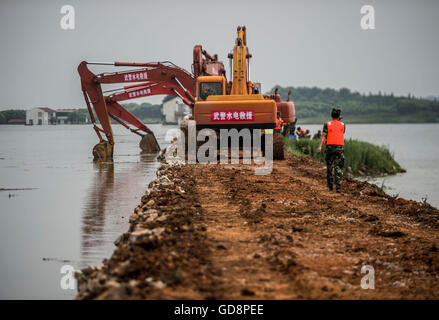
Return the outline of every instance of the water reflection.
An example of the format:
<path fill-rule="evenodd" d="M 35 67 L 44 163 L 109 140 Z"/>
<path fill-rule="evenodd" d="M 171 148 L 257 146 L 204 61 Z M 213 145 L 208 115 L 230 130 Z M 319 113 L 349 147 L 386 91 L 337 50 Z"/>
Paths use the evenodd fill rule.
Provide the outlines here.
<path fill-rule="evenodd" d="M 119 155 L 114 163 L 100 164 L 95 163 L 92 183 L 88 190 L 83 208 L 81 232 L 81 256 L 79 265 L 80 269 L 89 265 L 99 265 L 104 258 L 109 258 L 114 250 L 114 240 L 121 234 L 128 230 L 129 216 L 138 204 L 150 180 L 154 178 L 158 164 L 156 160 L 157 154 L 140 154 Z"/>
<path fill-rule="evenodd" d="M 38 188 L 33 190 L 16 191 L 10 199 L 7 192 L 0 192 L 0 290 L 0 299 L 23 298 L 52 298 L 71 299 L 77 292 L 62 290 L 60 286 L 60 267 L 68 262 L 75 268 L 101 264 L 103 259 L 110 257 L 115 247 L 113 243 L 118 236 L 128 230 L 128 219 L 133 210 L 137 206 L 149 183 L 154 178 L 158 164 L 151 155 L 139 155 L 139 137 L 129 132 L 121 125 L 113 127 L 117 142 L 115 149 L 115 160 L 114 165 L 101 166 L 93 164 L 90 149 L 97 143 L 89 125 L 59 125 L 55 126 L 0 126 L 0 188 Z M 157 124 L 150 127 L 155 133 L 161 148 L 166 146 L 165 135 L 169 128 Z M 69 148 L 65 148 L 59 141 L 68 141 Z"/>
<path fill-rule="evenodd" d="M 148 153 L 142 151 L 140 154 L 140 159 L 141 161 L 146 163 L 151 162 L 155 162 L 158 154 L 154 154 Z"/>
<path fill-rule="evenodd" d="M 83 263 L 87 261 L 94 261 L 95 259 L 96 248 L 104 245 L 105 241 L 102 235 L 103 235 L 105 224 L 105 213 L 108 202 L 108 197 L 113 194 L 114 182 L 114 163 L 94 163 L 95 173 L 94 171 L 93 183 L 89 190 L 82 217 L 81 248 L 81 260 Z"/>

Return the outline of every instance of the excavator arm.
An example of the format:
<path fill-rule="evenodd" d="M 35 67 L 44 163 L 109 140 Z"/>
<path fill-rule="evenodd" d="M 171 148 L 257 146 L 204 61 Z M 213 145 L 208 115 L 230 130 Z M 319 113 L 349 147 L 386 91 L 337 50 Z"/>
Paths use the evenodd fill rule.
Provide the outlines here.
<path fill-rule="evenodd" d="M 155 152 L 160 150 L 159 146 L 153 132 L 138 119 L 117 102 L 121 101 L 159 94 L 179 96 L 187 106 L 193 107 L 195 100 L 194 96 L 195 80 L 191 74 L 169 62 L 157 63 L 125 63 L 121 62 L 107 63 L 91 63 L 84 61 L 77 67 L 81 80 L 82 90 L 93 125 L 100 141 L 93 149 L 94 160 L 107 161 L 112 160 L 114 141 L 110 118 L 111 118 L 142 137 L 140 145 L 143 150 L 150 152 Z M 95 74 L 89 70 L 88 65 L 109 65 L 117 67 L 135 67 L 137 69 L 118 72 Z M 104 92 L 102 90 L 102 84 L 115 84 L 117 83 L 136 83 L 119 89 L 115 89 Z M 95 122 L 94 111 L 99 121 L 100 127 Z M 108 92 L 113 92 L 108 96 L 103 95 Z M 105 141 L 102 134 L 106 137 Z"/>
<path fill-rule="evenodd" d="M 126 100 L 133 99 L 155 95 L 173 95 L 181 98 L 183 102 L 191 108 L 192 108 L 195 101 L 193 96 L 188 90 L 184 88 L 174 84 L 164 83 L 157 83 L 145 82 L 143 83 L 137 84 L 129 86 L 124 86 L 123 90 L 117 90 L 118 92 L 113 93 L 106 98 L 107 102 L 116 101 L 122 101 Z"/>

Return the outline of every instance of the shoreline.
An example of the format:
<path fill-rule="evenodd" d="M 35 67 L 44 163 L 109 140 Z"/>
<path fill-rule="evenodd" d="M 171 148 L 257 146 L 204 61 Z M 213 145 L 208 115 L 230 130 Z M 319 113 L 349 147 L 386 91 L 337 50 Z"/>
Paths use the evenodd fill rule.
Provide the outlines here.
<path fill-rule="evenodd" d="M 115 241 L 116 248 L 111 258 L 103 260 L 103 266 L 86 268 L 76 274 L 78 281 L 78 299 L 334 299 L 415 299 L 438 298 L 439 275 L 439 259 L 437 254 L 439 222 L 439 211 L 428 204 L 389 196 L 374 184 L 344 178 L 341 196 L 327 191 L 324 182 L 324 165 L 313 159 L 288 155 L 286 160 L 274 162 L 274 169 L 271 175 L 254 177 L 251 166 L 239 165 L 213 165 L 161 164 L 153 181 L 130 217 L 130 229 Z M 373 265 L 376 271 L 376 290 L 363 290 L 360 286 L 362 265 Z"/>

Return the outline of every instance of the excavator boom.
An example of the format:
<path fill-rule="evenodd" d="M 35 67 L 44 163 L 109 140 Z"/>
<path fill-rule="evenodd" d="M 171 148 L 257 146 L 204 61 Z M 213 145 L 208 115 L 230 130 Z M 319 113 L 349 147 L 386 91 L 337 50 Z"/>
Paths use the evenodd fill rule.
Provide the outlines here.
<path fill-rule="evenodd" d="M 122 106 L 117 102 L 159 94 L 179 96 L 185 104 L 191 107 L 195 101 L 194 94 L 195 79 L 191 74 L 169 62 L 155 63 L 129 63 L 125 62 L 103 63 L 90 63 L 83 60 L 78 67 L 83 93 L 92 122 L 100 142 L 93 150 L 95 160 L 112 161 L 114 140 L 110 118 L 123 125 L 128 129 L 142 137 L 140 145 L 143 150 L 150 152 L 158 152 L 160 148 L 152 131 Z M 89 70 L 88 65 L 111 65 L 115 67 L 135 67 L 137 69 L 118 72 L 95 74 Z M 115 84 L 117 83 L 135 83 L 119 89 L 110 90 L 111 95 L 105 96 L 101 84 Z M 96 124 L 94 112 L 98 119 L 100 127 Z M 107 139 L 103 139 L 102 133 Z"/>

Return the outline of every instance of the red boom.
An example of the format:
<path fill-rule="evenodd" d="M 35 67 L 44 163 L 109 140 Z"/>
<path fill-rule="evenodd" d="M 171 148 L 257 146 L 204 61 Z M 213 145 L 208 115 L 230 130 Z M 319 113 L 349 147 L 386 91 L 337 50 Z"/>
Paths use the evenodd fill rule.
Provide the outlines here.
<path fill-rule="evenodd" d="M 115 120 L 139 135 L 143 136 L 142 131 L 146 133 L 152 134 L 152 131 L 148 128 L 138 119 L 119 104 L 118 101 L 121 101 L 154 95 L 172 95 L 180 97 L 188 106 L 192 107 L 195 101 L 194 96 L 195 79 L 191 74 L 169 62 L 159 63 L 124 63 L 120 62 L 110 63 L 89 63 L 84 61 L 78 66 L 78 70 L 81 80 L 82 89 L 95 130 L 101 142 L 103 141 L 101 133 L 104 133 L 109 143 L 113 145 L 114 141 L 110 118 Z M 88 68 L 88 64 L 103 64 L 107 65 L 131 67 L 141 67 L 133 70 L 119 72 L 96 74 L 92 73 Z M 137 82 L 136 84 L 125 86 L 120 89 L 110 90 L 115 93 L 105 97 L 100 84 L 128 83 Z M 92 105 L 100 123 L 102 128 L 97 127 L 92 109 Z M 136 127 L 132 130 L 129 125 Z"/>
<path fill-rule="evenodd" d="M 144 63 L 117 62 L 109 63 L 99 62 L 95 63 L 82 61 L 77 68 L 81 79 L 82 90 L 93 125 L 94 129 L 99 137 L 100 143 L 94 147 L 93 152 L 95 160 L 99 159 L 105 161 L 112 160 L 114 140 L 110 119 L 113 119 L 138 135 L 144 136 L 140 144 L 149 150 L 160 150 L 152 131 L 117 102 L 155 95 L 173 95 L 181 98 L 184 103 L 193 109 L 195 92 L 196 78 L 201 75 L 226 75 L 222 62 L 218 61 L 216 55 L 212 57 L 198 45 L 194 49 L 194 62 L 193 67 L 194 75 L 170 62 Z M 116 67 L 130 67 L 134 69 L 117 72 L 95 74 L 88 69 L 88 65 L 108 65 Z M 114 83 L 134 83 L 118 89 L 106 91 L 110 95 L 104 96 L 101 85 Z M 93 109 L 100 123 L 100 127 L 96 125 Z M 152 143 L 148 138 L 153 137 Z M 105 134 L 106 140 L 101 136 Z"/>

